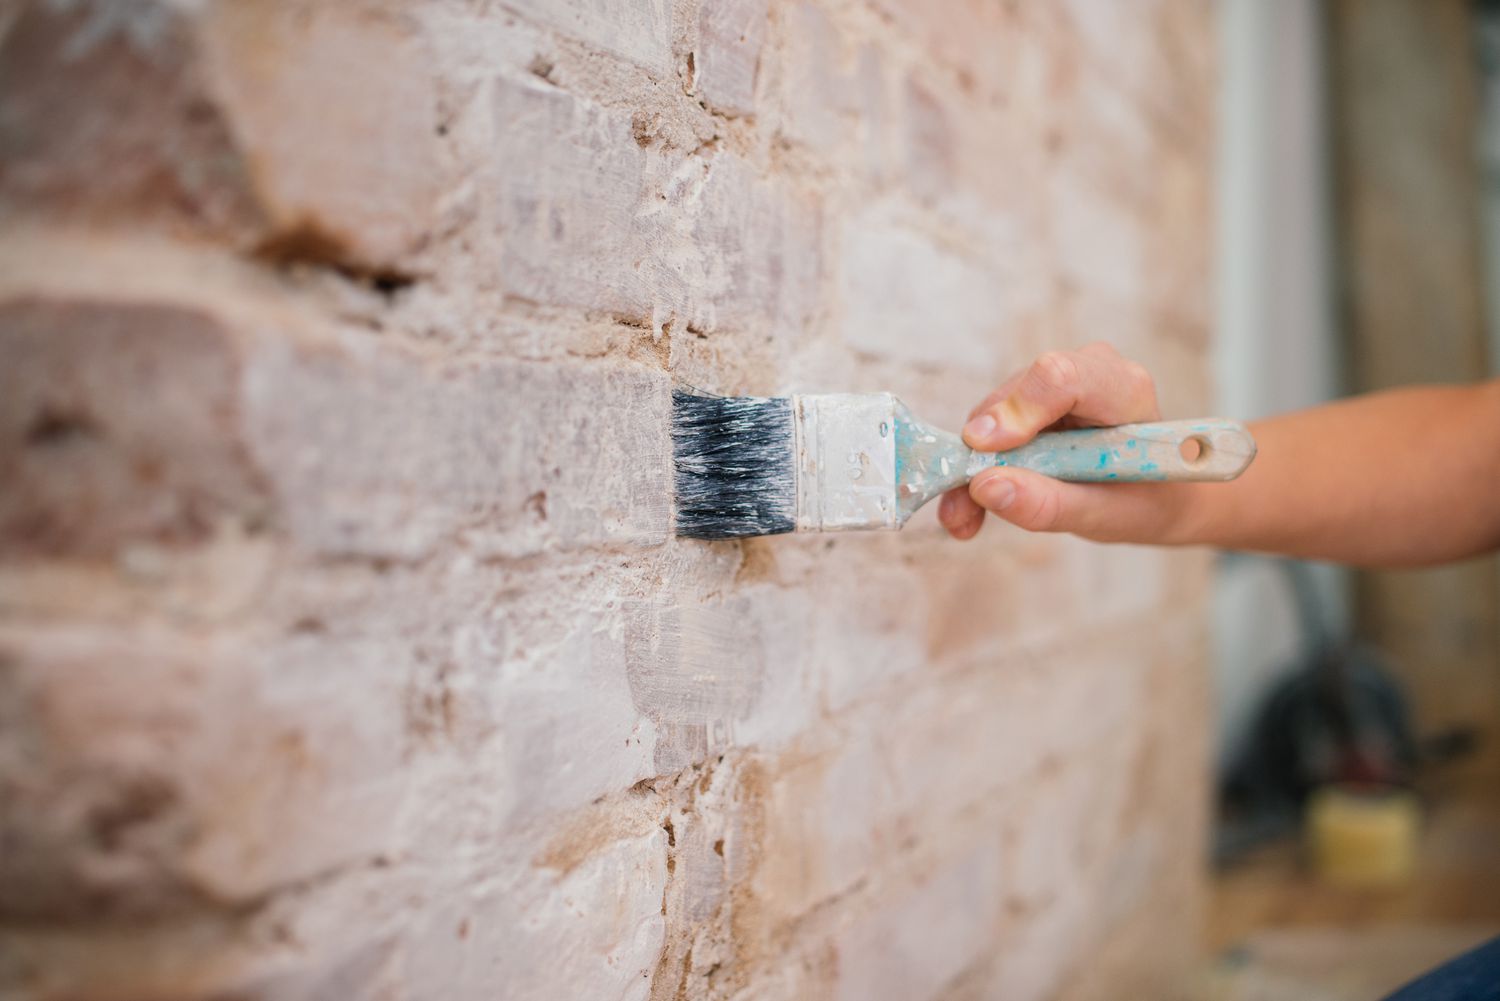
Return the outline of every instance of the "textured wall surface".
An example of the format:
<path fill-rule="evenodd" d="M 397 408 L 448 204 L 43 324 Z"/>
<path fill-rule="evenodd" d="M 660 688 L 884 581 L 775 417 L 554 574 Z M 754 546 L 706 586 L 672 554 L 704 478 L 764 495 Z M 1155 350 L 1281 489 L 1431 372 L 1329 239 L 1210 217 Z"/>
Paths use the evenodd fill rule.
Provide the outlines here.
<path fill-rule="evenodd" d="M 1169 416 L 1203 410 L 1214 52 L 1209 7 L 1200 0 L 903 3 L 896 0 L 437 0 L 379 3 L 260 0 L 29 0 L 0 6 L 0 997 L 23 999 L 899 999 L 1169 998 L 1193 954 L 1206 789 L 1203 558 L 1026 536 L 993 526 L 968 546 L 947 541 L 927 511 L 902 534 L 706 543 L 672 539 L 666 425 L 673 381 L 723 393 L 888 389 L 950 427 L 1007 371 L 1043 349 L 1108 338 L 1153 368 Z"/>

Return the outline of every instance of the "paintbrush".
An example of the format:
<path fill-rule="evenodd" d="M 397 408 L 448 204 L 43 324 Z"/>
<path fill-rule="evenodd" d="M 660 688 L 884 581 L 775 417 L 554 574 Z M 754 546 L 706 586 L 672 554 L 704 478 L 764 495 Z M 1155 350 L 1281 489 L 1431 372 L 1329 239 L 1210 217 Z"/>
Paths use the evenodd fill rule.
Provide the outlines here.
<path fill-rule="evenodd" d="M 673 393 L 672 429 L 677 513 L 676 535 L 704 539 L 721 539 L 787 533 L 899 528 L 925 503 L 993 466 L 1016 467 L 1073 482 L 1222 481 L 1239 476 L 1255 456 L 1255 440 L 1239 422 L 1214 419 L 1167 421 L 1041 433 L 1025 446 L 997 453 L 974 451 L 958 435 L 922 423 L 890 393 L 798 395 L 778 398 L 705 396 L 678 390 Z"/>

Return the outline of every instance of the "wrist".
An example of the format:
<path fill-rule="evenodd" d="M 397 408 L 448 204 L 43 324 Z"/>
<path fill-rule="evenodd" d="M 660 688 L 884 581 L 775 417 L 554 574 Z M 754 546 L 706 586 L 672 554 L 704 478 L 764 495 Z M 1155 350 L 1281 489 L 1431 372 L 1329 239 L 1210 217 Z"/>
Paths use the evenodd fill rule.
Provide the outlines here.
<path fill-rule="evenodd" d="M 1226 484 L 1210 483 L 1183 483 L 1167 485 L 1168 499 L 1163 506 L 1164 520 L 1158 540 L 1161 544 L 1179 546 L 1202 545 L 1220 542 L 1215 526 L 1220 521 L 1217 517 L 1226 499 Z"/>

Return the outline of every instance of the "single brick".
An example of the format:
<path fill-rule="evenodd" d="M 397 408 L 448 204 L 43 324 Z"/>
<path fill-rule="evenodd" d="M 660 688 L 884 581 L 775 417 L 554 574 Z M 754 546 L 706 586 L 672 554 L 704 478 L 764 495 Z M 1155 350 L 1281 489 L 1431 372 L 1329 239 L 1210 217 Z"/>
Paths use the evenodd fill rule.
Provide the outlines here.
<path fill-rule="evenodd" d="M 399 269 L 431 234 L 446 176 L 437 128 L 438 101 L 433 72 L 435 59 L 408 18 L 354 5 L 228 4 L 206 7 L 201 31 L 205 63 L 212 70 L 211 90 L 232 127 L 269 227 L 261 246 L 267 254 L 317 259 L 368 270 Z"/>
<path fill-rule="evenodd" d="M 701 190 L 683 192 L 684 211 L 691 213 L 691 268 L 682 266 L 666 254 L 661 267 L 679 269 L 687 281 L 684 309 L 688 326 L 710 331 L 720 327 L 767 330 L 789 339 L 800 338 L 815 307 L 821 268 L 818 246 L 822 229 L 818 206 L 785 182 L 761 178 L 746 162 L 728 153 L 716 153 L 690 166 L 702 173 Z"/>
<path fill-rule="evenodd" d="M 855 84 L 846 63 L 845 50 L 850 42 L 845 34 L 820 6 L 803 1 L 784 11 L 786 39 L 781 58 L 783 63 L 779 101 L 782 131 L 786 136 L 822 153 L 832 153 L 852 132 L 852 114 L 858 106 Z"/>
<path fill-rule="evenodd" d="M 629 117 L 577 99 L 536 79 L 514 80 L 501 76 L 495 83 L 495 121 L 499 144 L 494 161 L 494 182 L 499 190 L 501 251 L 498 262 L 500 279 L 508 293 L 542 304 L 574 305 L 642 318 L 650 316 L 652 301 L 650 275 L 641 273 L 649 264 L 651 226 L 638 220 L 645 203 L 647 157 L 632 135 Z"/>
<path fill-rule="evenodd" d="M 755 111 L 755 88 L 767 24 L 768 0 L 707 0 L 700 6 L 698 25 L 698 45 L 695 51 L 695 87 L 711 107 L 732 115 L 749 115 Z"/>

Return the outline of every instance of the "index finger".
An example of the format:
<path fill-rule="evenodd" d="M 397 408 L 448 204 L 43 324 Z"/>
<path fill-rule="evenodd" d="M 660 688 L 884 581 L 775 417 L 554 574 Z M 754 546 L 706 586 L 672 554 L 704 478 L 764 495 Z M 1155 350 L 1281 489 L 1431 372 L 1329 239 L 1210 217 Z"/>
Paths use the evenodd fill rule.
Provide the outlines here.
<path fill-rule="evenodd" d="M 1122 357 L 1108 344 L 1099 344 L 1075 351 L 1055 351 L 1042 354 L 1015 381 L 1009 393 L 980 410 L 964 427 L 964 441 L 976 450 L 997 451 L 1019 446 L 1065 416 L 1086 424 L 1106 426 L 1160 418 L 1153 381 L 1143 367 Z"/>

